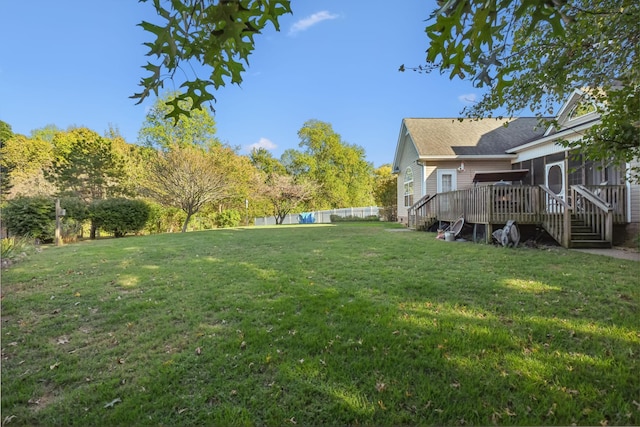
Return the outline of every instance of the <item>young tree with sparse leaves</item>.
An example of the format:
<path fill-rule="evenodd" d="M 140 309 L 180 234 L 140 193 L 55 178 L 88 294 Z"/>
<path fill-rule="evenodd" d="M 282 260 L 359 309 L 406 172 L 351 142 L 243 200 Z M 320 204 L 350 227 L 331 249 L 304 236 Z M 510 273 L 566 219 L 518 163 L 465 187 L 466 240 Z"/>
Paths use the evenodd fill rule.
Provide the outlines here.
<path fill-rule="evenodd" d="M 190 219 L 206 205 L 211 203 L 220 202 L 229 196 L 229 183 L 224 173 L 224 169 L 216 155 L 216 151 L 222 149 L 221 147 L 212 147 L 208 150 L 194 145 L 187 146 L 175 146 L 167 151 L 158 150 L 148 163 L 148 176 L 142 184 L 142 193 L 164 206 L 177 207 L 187 213 L 181 231 L 186 232 Z"/>
<path fill-rule="evenodd" d="M 272 174 L 268 180 L 263 184 L 261 194 L 270 201 L 273 208 L 273 214 L 277 224 L 282 224 L 284 219 L 289 213 L 294 212 L 299 205 L 309 200 L 311 200 L 317 190 L 317 186 L 311 182 L 307 181 L 296 182 L 295 177 L 288 175 Z"/>

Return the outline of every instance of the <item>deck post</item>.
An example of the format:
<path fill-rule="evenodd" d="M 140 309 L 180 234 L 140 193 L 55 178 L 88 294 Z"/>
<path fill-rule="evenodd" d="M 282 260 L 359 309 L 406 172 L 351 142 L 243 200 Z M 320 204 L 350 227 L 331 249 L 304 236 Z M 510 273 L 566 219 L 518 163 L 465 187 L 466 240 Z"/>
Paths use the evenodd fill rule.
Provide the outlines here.
<path fill-rule="evenodd" d="M 605 223 L 605 235 L 604 237 L 605 241 L 610 242 L 613 246 L 613 210 L 609 209 L 606 214 Z"/>
<path fill-rule="evenodd" d="M 570 248 L 571 236 L 571 221 L 572 211 L 569 206 L 565 206 L 564 209 L 563 222 L 564 232 L 562 236 L 562 246 L 566 248 Z"/>

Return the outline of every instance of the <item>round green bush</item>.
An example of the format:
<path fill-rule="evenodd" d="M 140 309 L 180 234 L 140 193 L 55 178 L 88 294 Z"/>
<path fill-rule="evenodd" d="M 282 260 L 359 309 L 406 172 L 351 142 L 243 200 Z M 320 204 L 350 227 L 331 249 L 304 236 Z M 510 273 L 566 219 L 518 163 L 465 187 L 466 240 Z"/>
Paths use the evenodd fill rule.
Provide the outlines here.
<path fill-rule="evenodd" d="M 10 233 L 14 235 L 26 237 L 36 238 L 44 242 L 49 242 L 53 240 L 55 231 L 55 204 L 53 200 L 46 197 L 39 196 L 37 197 L 21 197 L 11 200 L 7 204 L 2 210 L 2 221 Z"/>
<path fill-rule="evenodd" d="M 216 216 L 216 223 L 217 227 L 222 228 L 237 227 L 240 223 L 242 219 L 241 213 L 239 211 L 232 209 L 228 210 L 224 210 Z"/>
<path fill-rule="evenodd" d="M 146 203 L 140 200 L 135 200 L 120 198 L 101 200 L 92 203 L 89 208 L 89 215 L 96 227 L 108 233 L 112 233 L 116 237 L 122 237 L 128 233 L 134 233 L 143 229 L 149 217 L 150 209 Z"/>

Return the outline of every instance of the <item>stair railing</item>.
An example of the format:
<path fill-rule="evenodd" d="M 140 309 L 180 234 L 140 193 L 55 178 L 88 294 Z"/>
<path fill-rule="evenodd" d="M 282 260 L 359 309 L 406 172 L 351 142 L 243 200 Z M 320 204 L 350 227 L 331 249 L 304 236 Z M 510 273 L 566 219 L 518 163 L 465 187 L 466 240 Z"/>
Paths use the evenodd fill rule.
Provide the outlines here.
<path fill-rule="evenodd" d="M 562 198 L 558 196 L 545 185 L 538 185 L 542 190 L 540 193 L 541 198 L 540 205 L 544 207 L 542 214 L 542 226 L 554 239 L 564 247 L 568 249 L 571 238 L 571 208 L 567 202 Z"/>
<path fill-rule="evenodd" d="M 592 232 L 599 235 L 601 240 L 612 243 L 614 209 L 611 205 L 594 193 L 582 185 L 575 185 L 570 188 L 571 194 L 571 199 L 574 205 L 573 208 L 574 217 L 584 222 L 587 226 L 591 228 Z"/>
<path fill-rule="evenodd" d="M 427 194 L 421 198 L 408 209 L 408 228 L 417 228 L 419 224 L 423 224 L 427 219 L 436 217 L 436 211 L 433 200 L 436 198 L 437 194 L 431 195 Z"/>

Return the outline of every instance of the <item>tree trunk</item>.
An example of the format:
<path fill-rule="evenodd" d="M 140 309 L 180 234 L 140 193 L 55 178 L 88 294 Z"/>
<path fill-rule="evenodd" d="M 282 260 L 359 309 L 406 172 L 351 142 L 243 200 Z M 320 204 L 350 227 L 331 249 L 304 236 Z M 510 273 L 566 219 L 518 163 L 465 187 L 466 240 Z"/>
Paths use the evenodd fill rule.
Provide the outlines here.
<path fill-rule="evenodd" d="M 91 240 L 95 240 L 96 239 L 97 231 L 97 227 L 93 220 L 91 221 L 90 232 L 90 238 Z"/>
<path fill-rule="evenodd" d="M 187 231 L 187 227 L 189 222 L 192 215 L 192 213 L 191 212 L 187 212 L 187 216 L 182 227 L 182 228 L 181 232 L 184 233 Z"/>

